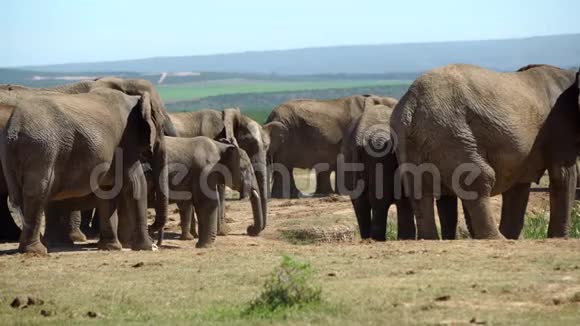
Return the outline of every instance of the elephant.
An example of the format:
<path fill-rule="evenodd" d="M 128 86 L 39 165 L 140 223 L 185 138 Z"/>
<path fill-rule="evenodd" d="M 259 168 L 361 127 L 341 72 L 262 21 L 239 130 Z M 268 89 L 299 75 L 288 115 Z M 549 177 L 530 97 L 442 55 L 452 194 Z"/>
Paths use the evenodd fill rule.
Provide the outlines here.
<path fill-rule="evenodd" d="M 120 215 L 125 219 L 134 219 L 135 226 L 132 250 L 150 250 L 154 247 L 147 233 L 146 199 L 146 186 L 140 160 L 145 158 L 155 166 L 160 181 L 161 192 L 166 191 L 167 181 L 165 165 L 164 114 L 152 101 L 148 91 L 139 96 L 126 95 L 135 89 L 117 90 L 114 78 L 88 86 L 87 91 L 73 94 L 64 94 L 56 92 L 39 92 L 31 96 L 22 96 L 12 105 L 14 109 L 0 137 L 0 156 L 11 202 L 23 212 L 24 222 L 19 248 L 20 252 L 45 254 L 47 250 L 40 240 L 40 230 L 43 208 L 51 201 L 80 197 L 99 191 L 98 207 L 101 226 L 101 233 L 98 245 L 99 249 L 121 249 L 114 223 L 117 206 L 126 208 Z M 165 199 L 160 208 L 167 210 L 167 197 L 162 195 Z M 44 119 L 37 119 L 40 114 Z"/>
<path fill-rule="evenodd" d="M 263 229 L 264 219 L 258 181 L 254 172 L 251 160 L 245 151 L 236 144 L 225 139 L 218 141 L 202 136 L 190 138 L 166 137 L 169 175 L 170 200 L 177 203 L 180 210 L 182 239 L 194 239 L 189 230 L 195 230 L 195 220 L 191 211 L 194 206 L 197 215 L 199 227 L 199 238 L 196 248 L 203 248 L 212 246 L 216 237 L 219 211 L 223 209 L 219 188 L 220 184 L 241 192 L 246 190 L 249 194 L 253 212 L 254 221 L 247 229 L 248 235 L 257 236 Z M 159 244 L 162 239 L 162 233 L 159 238 Z M 163 224 L 157 229 L 162 230 Z"/>
<path fill-rule="evenodd" d="M 261 200 L 261 208 L 263 219 L 262 228 L 265 228 L 267 223 L 268 203 L 268 185 L 267 180 L 268 174 L 266 156 L 270 141 L 270 139 L 257 122 L 242 114 L 238 108 L 229 108 L 221 112 L 209 109 L 191 112 L 174 113 L 168 114 L 177 133 L 181 137 L 189 137 L 204 136 L 216 140 L 224 138 L 229 140 L 239 145 L 247 154 L 252 162 L 253 168 L 258 184 L 259 193 Z M 227 230 L 225 227 L 224 212 L 222 209 L 218 223 L 218 230 L 219 234 L 227 234 Z M 225 207 L 224 200 L 225 188 L 221 185 L 219 185 L 220 197 L 222 201 L 221 207 Z M 259 234 L 261 230 L 252 229 L 250 234 L 255 235 Z M 194 212 L 191 208 L 187 210 Z"/>
<path fill-rule="evenodd" d="M 449 65 L 425 73 L 414 82 L 395 108 L 391 118 L 391 127 L 400 140 L 396 152 L 407 193 L 411 198 L 416 218 L 419 238 L 438 239 L 434 221 L 433 198 L 442 193 L 459 196 L 469 216 L 473 234 L 476 239 L 502 239 L 507 230 L 523 224 L 530 183 L 537 182 L 547 169 L 550 181 L 550 219 L 547 237 L 567 237 L 570 214 L 576 186 L 576 159 L 578 152 L 578 125 L 580 121 L 579 103 L 578 73 L 547 65 L 530 65 L 513 72 L 496 72 L 472 65 Z M 502 193 L 505 200 L 499 230 L 491 215 L 490 197 Z"/>
<path fill-rule="evenodd" d="M 329 100 L 293 100 L 282 104 L 274 109 L 269 116 L 263 128 L 270 139 L 270 144 L 268 155 L 271 166 L 273 182 L 271 198 L 299 197 L 300 193 L 296 186 L 292 172 L 294 168 L 307 168 L 316 170 L 316 186 L 315 195 L 327 195 L 334 192 L 331 185 L 330 176 L 332 172 L 336 170 L 336 160 L 340 150 L 345 131 L 353 120 L 359 117 L 367 104 L 383 104 L 388 106 L 393 104 L 393 99 L 369 95 L 359 95 Z M 289 184 L 289 189 L 284 189 L 284 183 Z"/>
<path fill-rule="evenodd" d="M 340 193 L 350 192 L 352 204 L 356 215 L 362 239 L 372 238 L 377 241 L 386 241 L 387 217 L 388 209 L 393 204 L 397 205 L 398 239 L 415 239 L 416 234 L 413 213 L 410 202 L 406 197 L 395 198 L 395 175 L 398 165 L 394 151 L 395 141 L 390 136 L 389 120 L 393 107 L 382 105 L 368 105 L 361 116 L 353 122 L 344 136 L 341 147 L 341 153 L 344 158 L 344 162 L 350 164 L 361 164 L 360 169 L 346 169 L 342 172 L 341 163 L 338 164 L 337 181 L 337 188 L 346 187 Z M 360 189 L 357 189 L 357 185 L 361 185 Z M 392 98 L 393 103 L 398 102 Z"/>
<path fill-rule="evenodd" d="M 155 87 L 148 81 L 140 79 L 124 79 L 113 77 L 105 77 L 94 80 L 88 80 L 59 86 L 51 88 L 31 88 L 15 85 L 0 85 L 0 103 L 15 104 L 23 97 L 44 94 L 60 93 L 67 94 L 80 94 L 89 92 L 93 89 L 102 87 L 121 91 L 129 95 L 141 96 L 148 94 L 155 120 L 162 124 L 162 134 L 155 146 L 151 160 L 155 173 L 160 184 L 157 188 L 166 191 L 166 171 L 164 173 L 165 159 L 163 134 L 173 136 L 177 134 L 168 116 L 162 101 Z M 66 215 L 74 214 L 74 218 L 62 216 L 58 219 L 65 223 L 64 228 L 54 228 L 54 232 L 47 232 L 56 236 L 50 242 L 59 242 L 58 239 L 63 240 L 67 237 L 57 233 L 67 229 L 69 239 L 62 243 L 68 243 L 72 241 L 82 241 L 86 239 L 79 227 L 77 212 L 68 212 L 61 209 L 60 213 Z M 160 193 L 155 204 L 158 214 L 167 216 L 167 199 L 164 194 Z M 3 209 L 0 213 L 0 223 L 4 222 L 9 224 L 13 222 L 9 215 Z M 0 122 L 3 127 L 7 120 L 6 116 L 0 113 Z M 54 218 L 49 218 L 47 228 L 52 229 Z M 13 229 L 12 240 L 18 237 L 19 230 Z M 92 215 L 92 211 L 86 211 L 82 215 Z M 97 233 L 93 230 L 85 229 L 84 232 Z M 94 227 L 99 224 L 93 222 Z M 4 194 L 0 188 L 0 194 Z"/>

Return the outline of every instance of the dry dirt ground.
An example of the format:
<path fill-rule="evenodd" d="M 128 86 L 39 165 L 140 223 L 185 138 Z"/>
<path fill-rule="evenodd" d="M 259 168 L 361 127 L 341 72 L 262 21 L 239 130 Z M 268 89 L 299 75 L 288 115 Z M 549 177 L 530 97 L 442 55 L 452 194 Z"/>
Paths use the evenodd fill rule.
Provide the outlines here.
<path fill-rule="evenodd" d="M 468 324 L 580 324 L 580 240 L 458 241 L 390 241 L 383 243 L 360 242 L 357 235 L 355 218 L 348 197 L 334 197 L 271 201 L 268 227 L 260 237 L 252 238 L 244 234 L 252 219 L 249 201 L 227 201 L 227 219 L 232 230 L 230 235 L 218 238 L 214 249 L 194 249 L 195 241 L 176 241 L 179 232 L 177 211 L 173 206 L 164 247 L 155 252 L 99 252 L 90 244 L 78 244 L 75 250 L 55 252 L 43 257 L 14 254 L 0 255 L 0 324 L 77 323 L 96 321 L 111 324 L 131 323 L 166 324 Z M 283 255 L 290 255 L 299 260 L 310 262 L 314 270 L 312 283 L 322 288 L 323 304 L 302 310 L 294 310 L 267 318 L 243 315 L 244 307 L 261 292 L 262 286 Z M 533 194 L 529 211 L 547 211 L 547 195 Z M 13 253 L 16 244 L 0 244 L 0 253 Z M 20 299 L 20 308 L 11 307 L 15 297 Z M 302 189 L 311 189 L 303 177 L 300 185 Z M 494 208 L 499 215 L 500 200 L 496 200 Z"/>

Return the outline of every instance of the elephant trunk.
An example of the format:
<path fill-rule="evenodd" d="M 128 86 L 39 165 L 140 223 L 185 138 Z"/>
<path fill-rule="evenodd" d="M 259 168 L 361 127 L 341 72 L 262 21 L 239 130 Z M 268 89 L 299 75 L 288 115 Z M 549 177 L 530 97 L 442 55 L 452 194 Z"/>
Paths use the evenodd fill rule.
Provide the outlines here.
<path fill-rule="evenodd" d="M 262 224 L 262 231 L 266 227 L 267 223 L 268 203 L 269 193 L 268 170 L 266 165 L 263 164 L 257 168 L 255 172 L 259 193 L 261 200 Z"/>
<path fill-rule="evenodd" d="M 254 220 L 254 224 L 247 227 L 247 231 L 248 235 L 253 236 L 257 236 L 263 230 L 264 226 L 263 221 L 262 200 L 256 189 L 253 189 L 251 192 L 250 199 L 252 207 L 253 214 Z"/>

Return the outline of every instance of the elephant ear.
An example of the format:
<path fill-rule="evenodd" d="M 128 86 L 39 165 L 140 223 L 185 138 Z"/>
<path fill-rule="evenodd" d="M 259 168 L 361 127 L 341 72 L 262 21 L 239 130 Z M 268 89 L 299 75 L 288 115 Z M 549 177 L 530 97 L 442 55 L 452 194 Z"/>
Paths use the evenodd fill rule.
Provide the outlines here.
<path fill-rule="evenodd" d="M 269 151 L 274 154 L 280 147 L 288 138 L 289 132 L 288 128 L 282 123 L 278 121 L 273 121 L 263 126 L 263 130 L 265 135 L 265 142 L 269 143 Z"/>
<path fill-rule="evenodd" d="M 157 130 L 153 117 L 149 93 L 145 92 L 140 98 L 137 105 L 139 110 L 141 121 L 143 121 L 143 139 L 148 139 L 148 150 L 153 153 L 156 140 Z"/>
<path fill-rule="evenodd" d="M 223 120 L 225 132 L 225 137 L 230 140 L 234 143 L 237 144 L 235 133 L 238 127 L 239 122 L 241 117 L 241 112 L 239 108 L 230 108 L 223 111 Z"/>
<path fill-rule="evenodd" d="M 147 92 L 147 98 L 149 102 L 150 114 L 153 122 L 156 126 L 156 130 L 165 134 L 167 128 L 170 136 L 177 136 L 159 94 L 152 83 L 150 81 L 142 79 L 123 79 L 115 77 L 103 77 L 95 80 L 95 87 L 104 87 L 117 90 L 129 95 L 141 96 L 143 97 Z"/>
<path fill-rule="evenodd" d="M 351 104 L 351 108 L 356 109 L 361 112 L 364 111 L 365 107 L 366 107 L 368 98 L 372 95 L 365 94 L 364 95 L 360 95 L 354 96 Z"/>
<path fill-rule="evenodd" d="M 236 145 L 229 142 L 229 140 L 225 140 L 227 145 L 221 156 L 220 163 L 228 168 L 229 172 L 231 173 L 232 179 L 232 185 L 236 185 L 241 178 L 240 160 L 241 156 L 241 152 L 240 148 Z"/>

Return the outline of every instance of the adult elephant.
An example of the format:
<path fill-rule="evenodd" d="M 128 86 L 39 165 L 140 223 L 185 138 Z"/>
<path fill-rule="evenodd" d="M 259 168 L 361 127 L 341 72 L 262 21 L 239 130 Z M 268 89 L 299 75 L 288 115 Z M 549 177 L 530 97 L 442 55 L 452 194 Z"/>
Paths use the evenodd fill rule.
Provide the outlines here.
<path fill-rule="evenodd" d="M 501 217 L 500 230 L 511 224 L 523 224 L 527 198 L 521 188 L 528 188 L 529 183 L 539 180 L 544 171 L 548 170 L 550 181 L 550 217 L 548 237 L 566 237 L 576 185 L 577 130 L 580 119 L 579 104 L 578 73 L 546 65 L 533 65 L 522 68 L 517 72 L 501 73 L 470 65 L 451 65 L 430 71 L 417 79 L 396 107 L 391 120 L 391 126 L 400 139 L 397 154 L 409 193 L 413 198 L 419 238 L 437 239 L 433 209 L 433 198 L 438 192 L 439 186 L 461 198 L 470 217 L 474 238 L 493 239 L 503 238 L 493 219 L 490 207 L 490 197 L 499 194 L 509 194 L 512 200 L 506 202 L 502 208 L 512 213 Z M 426 170 L 431 176 L 419 173 Z"/>
<path fill-rule="evenodd" d="M 149 81 L 140 79 L 124 79 L 113 77 L 105 77 L 94 80 L 88 80 L 59 86 L 51 88 L 31 88 L 15 85 L 0 85 L 0 103 L 15 105 L 25 97 L 56 93 L 69 94 L 80 94 L 87 93 L 96 88 L 104 88 L 118 90 L 128 95 L 143 96 L 147 93 L 156 123 L 163 124 L 159 130 L 164 135 L 175 136 L 176 132 L 168 116 L 159 94 L 155 88 Z M 78 212 L 66 211 L 62 209 L 55 209 L 47 214 L 57 212 L 64 215 L 57 218 L 64 224 L 59 227 L 56 217 L 48 219 L 47 227 L 50 237 L 49 242 L 62 244 L 85 239 L 84 235 L 79 228 Z M 159 183 L 158 188 L 161 192 L 155 196 L 156 201 L 155 205 L 157 212 L 161 219 L 166 219 L 167 213 L 167 181 L 166 172 L 163 168 L 165 164 L 165 149 L 164 140 L 161 134 L 153 150 L 153 154 L 149 159 L 155 175 Z M 13 225 L 13 220 L 7 210 L 1 209 L 0 214 L 0 224 Z M 4 126 L 9 116 L 8 112 L 4 110 L 0 114 L 0 125 Z M 13 231 L 9 233 L 10 239 L 14 241 L 19 235 L 19 229 L 12 228 Z M 0 200 L 4 194 L 0 186 Z M 69 234 L 61 234 L 64 229 Z"/>
<path fill-rule="evenodd" d="M 240 110 L 236 108 L 231 109 L 226 109 L 222 112 L 213 110 L 203 110 L 191 112 L 177 113 L 173 113 L 169 115 L 177 134 L 181 137 L 189 137 L 204 136 L 216 140 L 223 138 L 230 140 L 238 145 L 243 150 L 247 153 L 252 163 L 256 179 L 258 184 L 259 194 L 261 201 L 263 219 L 262 228 L 266 228 L 268 207 L 267 166 L 266 155 L 270 141 L 268 137 L 257 122 L 242 114 Z M 225 227 L 224 214 L 221 214 L 219 224 L 219 234 L 226 234 L 227 230 Z M 222 201 L 222 208 L 224 205 L 224 187 L 220 187 L 220 197 Z M 258 235 L 261 230 L 249 230 L 252 235 Z"/>
<path fill-rule="evenodd" d="M 163 136 L 164 114 L 152 108 L 150 96 L 147 92 L 141 96 L 131 96 L 121 91 L 112 89 L 104 83 L 79 94 L 63 94 L 52 92 L 19 98 L 12 114 L 3 131 L 0 145 L 0 156 L 12 203 L 23 210 L 24 224 L 19 247 L 20 252 L 46 253 L 46 248 L 40 241 L 40 228 L 43 208 L 50 201 L 84 196 L 103 188 L 112 188 L 110 192 L 101 193 L 98 201 L 101 229 L 99 249 L 121 249 L 113 220 L 118 204 L 125 207 L 124 218 L 135 219 L 135 227 L 132 248 L 136 250 L 152 250 L 152 243 L 147 233 L 146 198 L 145 180 L 140 160 L 146 157 L 152 165 L 166 162 L 165 145 Z M 44 119 L 37 118 L 40 113 Z M 161 152 L 163 157 L 156 157 Z"/>
<path fill-rule="evenodd" d="M 382 105 L 368 105 L 361 116 L 353 122 L 346 133 L 342 143 L 341 152 L 345 163 L 360 165 L 354 170 L 355 166 L 343 170 L 343 166 L 339 162 L 337 176 L 337 187 L 342 194 L 349 192 L 358 223 L 362 239 L 371 238 L 378 241 L 386 241 L 387 217 L 388 209 L 394 203 L 397 208 L 397 233 L 399 239 L 415 239 L 415 230 L 414 217 L 410 202 L 405 196 L 396 196 L 395 175 L 398 165 L 394 150 L 397 138 L 391 137 L 389 122 L 393 107 Z M 396 103 L 395 99 L 391 100 Z"/>
<path fill-rule="evenodd" d="M 359 95 L 329 100 L 293 100 L 280 105 L 272 111 L 263 127 L 269 137 L 271 142 L 268 154 L 271 161 L 273 182 L 271 196 L 275 198 L 298 198 L 300 193 L 296 186 L 292 172 L 294 168 L 307 168 L 316 170 L 316 195 L 327 195 L 333 192 L 330 179 L 331 173 L 336 170 L 336 161 L 344 134 L 351 122 L 360 116 L 364 108 L 368 104 L 372 105 L 383 104 L 388 106 L 393 104 L 393 99 L 369 95 Z"/>

